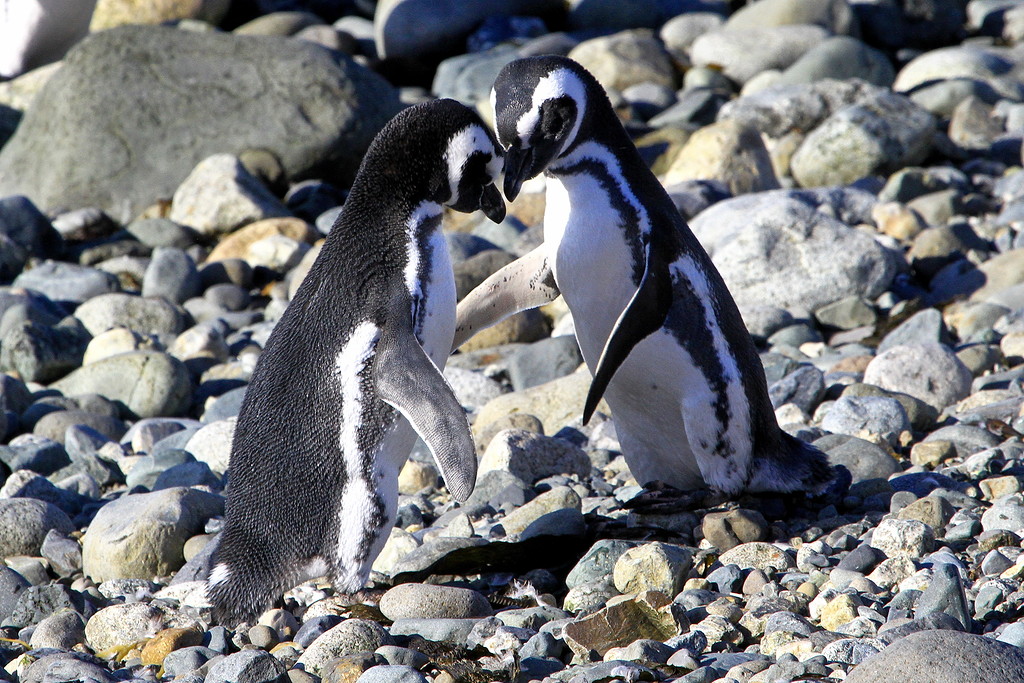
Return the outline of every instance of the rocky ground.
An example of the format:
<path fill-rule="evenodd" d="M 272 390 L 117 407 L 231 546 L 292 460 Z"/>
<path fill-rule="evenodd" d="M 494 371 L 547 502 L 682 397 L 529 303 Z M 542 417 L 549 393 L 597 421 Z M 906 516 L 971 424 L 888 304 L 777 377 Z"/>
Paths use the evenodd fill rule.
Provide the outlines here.
<path fill-rule="evenodd" d="M 24 681 L 311 681 L 396 683 L 547 679 L 569 682 L 1024 681 L 1024 171 L 1024 5 L 1010 0 L 849 2 L 842 0 L 761 0 L 740 9 L 712 0 L 474 1 L 442 3 L 297 1 L 144 3 L 100 0 L 89 37 L 62 61 L 0 84 L 0 474 L 0 679 Z M 295 589 L 253 626 L 232 631 L 209 623 L 202 595 L 203 548 L 221 526 L 232 424 L 260 348 L 311 263 L 373 133 L 404 104 L 443 95 L 483 106 L 496 71 L 516 55 L 567 52 L 599 77 L 641 149 L 725 277 L 760 348 L 780 424 L 850 469 L 854 484 L 842 500 L 744 498 L 699 511 L 650 506 L 622 460 L 612 419 L 602 413 L 585 428 L 578 421 L 589 380 L 561 302 L 507 321 L 471 340 L 444 371 L 471 416 L 482 460 L 476 491 L 464 506 L 451 503 L 425 450 L 418 447 L 402 475 L 399 519 L 365 592 L 347 597 L 316 581 Z M 460 295 L 539 241 L 543 180 L 529 183 L 502 225 L 454 214 L 446 224 Z M 113 27 L 132 19 L 172 25 Z"/>

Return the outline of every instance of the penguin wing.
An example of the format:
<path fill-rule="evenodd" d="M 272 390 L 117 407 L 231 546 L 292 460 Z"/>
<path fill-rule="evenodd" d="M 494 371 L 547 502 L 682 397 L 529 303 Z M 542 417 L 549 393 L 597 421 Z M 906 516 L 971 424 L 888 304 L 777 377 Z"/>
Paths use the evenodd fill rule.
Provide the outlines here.
<path fill-rule="evenodd" d="M 379 397 L 397 410 L 406 418 L 430 449 L 448 489 L 457 501 L 465 501 L 474 489 L 477 470 L 476 451 L 465 411 L 441 372 L 427 354 L 414 335 L 409 313 L 409 303 L 407 299 L 392 307 L 404 313 L 393 316 L 396 320 L 387 326 L 378 343 L 373 366 L 373 377 Z"/>
<path fill-rule="evenodd" d="M 653 255 L 659 250 L 652 248 L 653 239 L 649 239 L 645 256 L 645 269 L 638 287 L 632 298 L 615 323 L 599 358 L 585 404 L 582 419 L 584 424 L 588 423 L 613 376 L 635 345 L 657 330 L 663 325 L 672 302 L 673 286 L 668 264 Z"/>
<path fill-rule="evenodd" d="M 458 304 L 457 311 L 456 330 L 452 348 L 453 352 L 476 333 L 499 322 L 512 314 L 551 302 L 560 294 L 550 264 L 547 245 L 542 244 L 527 254 L 500 269 L 475 288 Z"/>

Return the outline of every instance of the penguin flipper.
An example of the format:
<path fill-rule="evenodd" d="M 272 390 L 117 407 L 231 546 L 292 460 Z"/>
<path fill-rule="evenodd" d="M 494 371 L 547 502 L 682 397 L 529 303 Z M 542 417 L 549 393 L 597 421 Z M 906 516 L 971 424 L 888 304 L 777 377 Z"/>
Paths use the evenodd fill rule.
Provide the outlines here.
<path fill-rule="evenodd" d="M 453 341 L 452 352 L 458 348 L 476 333 L 499 322 L 512 314 L 551 302 L 560 294 L 549 261 L 547 245 L 543 244 L 494 273 L 469 293 L 458 305 L 455 337 Z"/>
<path fill-rule="evenodd" d="M 634 346 L 661 327 L 666 318 L 673 299 L 672 278 L 666 263 L 653 259 L 652 250 L 648 245 L 645 269 L 638 288 L 614 325 L 595 368 L 593 379 L 585 403 L 582 419 L 583 425 L 588 423 L 616 371 L 626 359 Z"/>
<path fill-rule="evenodd" d="M 476 450 L 465 411 L 441 372 L 427 354 L 413 333 L 410 320 L 406 320 L 405 325 L 396 329 L 391 326 L 378 342 L 373 367 L 373 375 L 379 397 L 397 410 L 406 418 L 430 449 L 448 489 L 457 501 L 465 501 L 474 489 L 477 471 Z M 408 311 L 408 304 L 401 310 Z"/>

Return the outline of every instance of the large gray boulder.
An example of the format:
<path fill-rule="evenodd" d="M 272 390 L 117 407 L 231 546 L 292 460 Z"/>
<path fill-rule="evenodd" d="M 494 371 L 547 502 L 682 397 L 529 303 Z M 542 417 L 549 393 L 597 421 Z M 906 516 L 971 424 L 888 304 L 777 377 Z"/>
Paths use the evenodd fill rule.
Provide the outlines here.
<path fill-rule="evenodd" d="M 396 90 L 381 77 L 344 56 L 304 41 L 287 38 L 192 32 L 163 27 L 127 26 L 94 34 L 77 46 L 38 94 L 11 140 L 0 151 L 0 196 L 23 193 L 46 213 L 94 205 L 125 221 L 158 200 L 168 198 L 199 161 L 217 153 L 239 154 L 250 149 L 264 149 L 276 156 L 288 178 L 322 177 L 343 185 L 349 183 L 372 137 L 401 107 Z"/>
<path fill-rule="evenodd" d="M 854 668 L 846 678 L 847 683 L 959 683 L 967 681 L 978 683 L 999 683 L 1024 680 L 1024 649 L 983 636 L 947 630 L 926 630 L 909 635 L 899 640 Z"/>
<path fill-rule="evenodd" d="M 769 305 L 787 309 L 814 310 L 851 296 L 873 299 L 888 288 L 900 268 L 900 257 L 881 245 L 869 235 L 849 226 L 845 216 L 819 195 L 800 191 L 778 190 L 747 195 L 719 202 L 697 215 L 689 225 L 709 254 L 741 309 Z"/>

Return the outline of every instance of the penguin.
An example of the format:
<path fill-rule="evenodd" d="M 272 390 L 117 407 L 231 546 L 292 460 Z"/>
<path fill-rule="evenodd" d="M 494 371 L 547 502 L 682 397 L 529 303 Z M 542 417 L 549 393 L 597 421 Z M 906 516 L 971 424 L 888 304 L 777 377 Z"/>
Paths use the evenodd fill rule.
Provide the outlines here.
<path fill-rule="evenodd" d="M 477 464 L 467 416 L 441 372 L 454 336 L 456 301 L 454 276 L 441 225 L 444 206 L 463 213 L 480 209 L 496 223 L 504 219 L 505 206 L 495 182 L 501 170 L 500 151 L 489 128 L 471 110 L 453 100 L 436 100 L 406 108 L 385 125 L 367 150 L 342 210 L 307 275 L 268 338 L 252 376 L 238 416 L 230 458 L 225 520 L 206 583 L 214 621 L 227 625 L 253 621 L 287 590 L 308 579 L 328 575 L 337 591 L 351 593 L 362 588 L 396 518 L 398 474 L 419 435 L 429 447 L 452 498 L 464 502 L 474 488 Z"/>
<path fill-rule="evenodd" d="M 503 191 L 507 200 L 514 200 L 526 179 L 546 173 L 546 202 L 543 244 L 489 277 L 459 303 L 454 349 L 480 330 L 515 312 L 549 302 L 561 293 L 572 314 L 580 349 L 593 378 L 583 410 L 583 423 L 588 422 L 602 395 L 608 402 L 626 463 L 639 484 L 659 483 L 684 491 L 701 490 L 731 497 L 742 493 L 824 493 L 836 479 L 823 453 L 778 428 L 759 355 L 722 277 L 628 137 L 599 82 L 578 63 L 561 56 L 535 56 L 512 61 L 498 75 L 491 94 L 497 140 L 504 149 Z"/>

